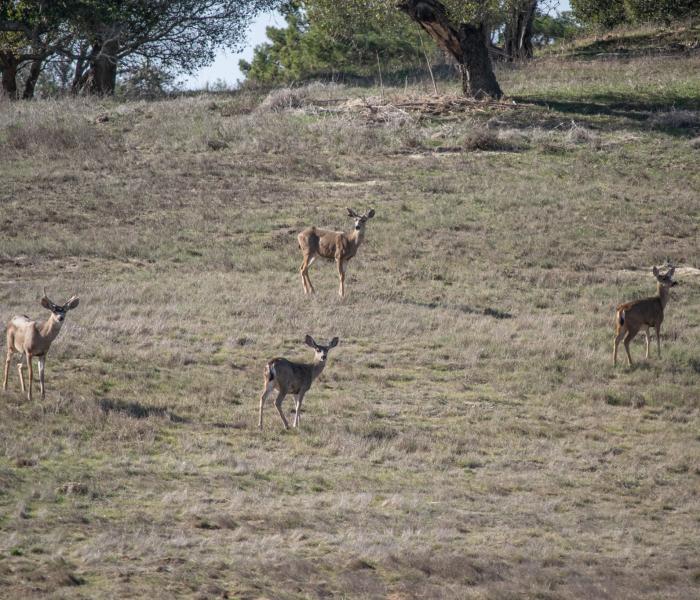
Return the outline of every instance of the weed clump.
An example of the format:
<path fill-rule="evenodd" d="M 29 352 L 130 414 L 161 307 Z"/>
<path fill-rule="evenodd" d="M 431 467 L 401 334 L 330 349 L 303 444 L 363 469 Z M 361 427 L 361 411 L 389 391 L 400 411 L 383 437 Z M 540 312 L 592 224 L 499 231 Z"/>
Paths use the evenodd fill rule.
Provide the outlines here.
<path fill-rule="evenodd" d="M 661 128 L 675 129 L 694 128 L 700 128 L 700 115 L 697 111 L 685 110 L 674 110 L 666 112 L 659 112 L 651 116 L 649 120 L 654 127 Z"/>
<path fill-rule="evenodd" d="M 336 84 L 326 84 L 319 82 L 314 82 L 307 85 L 295 88 L 289 87 L 276 89 L 270 92 L 261 103 L 258 108 L 258 112 L 277 112 L 292 109 L 303 108 L 320 96 L 331 96 L 340 86 Z"/>
<path fill-rule="evenodd" d="M 467 132 L 462 144 L 464 151 L 499 151 L 504 152 L 521 150 L 527 146 L 525 137 L 515 132 L 509 131 L 500 132 L 496 130 L 486 127 L 480 126 L 474 128 Z"/>

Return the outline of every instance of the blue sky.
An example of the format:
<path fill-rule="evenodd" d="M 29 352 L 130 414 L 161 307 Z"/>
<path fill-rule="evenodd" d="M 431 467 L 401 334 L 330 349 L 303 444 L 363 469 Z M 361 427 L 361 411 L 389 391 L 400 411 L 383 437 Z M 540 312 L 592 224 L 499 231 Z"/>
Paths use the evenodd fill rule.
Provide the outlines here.
<path fill-rule="evenodd" d="M 238 53 L 232 53 L 224 50 L 220 51 L 213 64 L 184 79 L 184 87 L 188 89 L 203 89 L 208 83 L 212 84 L 218 80 L 222 80 L 231 86 L 243 78 L 237 63 L 242 59 L 251 60 L 254 47 L 266 41 L 265 29 L 269 26 L 282 26 L 284 21 L 277 11 L 260 15 L 251 26 L 247 36 L 244 49 Z M 569 0 L 560 0 L 552 4 L 558 4 L 558 11 L 570 10 Z"/>

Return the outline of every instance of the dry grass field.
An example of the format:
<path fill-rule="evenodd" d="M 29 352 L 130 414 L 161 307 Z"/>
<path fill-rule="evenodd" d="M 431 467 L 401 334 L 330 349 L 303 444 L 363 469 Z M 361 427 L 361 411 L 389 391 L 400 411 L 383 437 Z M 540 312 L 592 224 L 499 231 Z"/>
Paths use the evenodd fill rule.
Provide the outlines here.
<path fill-rule="evenodd" d="M 342 108 L 379 91 L 318 85 L 285 96 L 264 99 L 251 92 L 146 103 L 79 100 L 0 104 L 0 310 L 3 325 L 13 314 L 48 315 L 38 304 L 43 285 L 55 301 L 81 295 L 47 360 L 47 397 L 29 402 L 21 395 L 14 365 L 8 391 L 0 396 L 0 591 L 3 598 L 393 598 L 692 598 L 700 594 L 700 54 L 612 60 L 546 59 L 500 72 L 501 84 L 516 105 L 432 116 L 387 108 L 385 119 Z M 306 396 L 301 430 L 286 432 L 270 404 L 262 433 L 256 427 L 264 363 L 275 356 L 310 360 L 306 333 L 324 341 L 340 336 L 325 371 Z M 662 329 L 662 358 L 644 359 L 642 335 L 631 346 L 636 365 L 611 367 L 615 304 L 654 293 L 651 265 L 675 262 L 677 280 Z M 345 207 L 377 209 L 362 247 L 349 266 L 346 299 L 338 298 L 335 265 L 316 262 L 309 272 L 318 294 L 303 297 L 295 234 L 305 226 L 350 227 Z M 405 100 L 403 90 L 385 90 L 385 106 Z"/>

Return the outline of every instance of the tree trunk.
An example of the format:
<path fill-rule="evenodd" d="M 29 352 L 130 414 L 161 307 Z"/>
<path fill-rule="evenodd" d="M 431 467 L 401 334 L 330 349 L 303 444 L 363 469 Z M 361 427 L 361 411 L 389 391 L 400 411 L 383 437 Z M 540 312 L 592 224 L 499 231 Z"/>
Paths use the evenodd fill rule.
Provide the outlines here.
<path fill-rule="evenodd" d="M 114 95 L 116 84 L 118 43 L 116 40 L 108 40 L 97 51 L 94 58 L 91 63 L 89 87 L 90 92 L 97 95 Z"/>
<path fill-rule="evenodd" d="M 504 35 L 505 39 L 505 53 L 508 60 L 527 59 L 533 57 L 533 46 L 532 42 L 533 24 L 537 6 L 537 0 L 521 0 L 514 4 L 506 24 Z"/>
<path fill-rule="evenodd" d="M 80 52 L 76 61 L 74 73 L 71 84 L 71 94 L 79 94 L 85 82 L 85 62 L 87 49 L 81 46 Z"/>
<path fill-rule="evenodd" d="M 457 30 L 449 21 L 444 5 L 437 0 L 405 0 L 398 4 L 398 8 L 403 11 L 426 31 L 442 49 L 446 51 L 457 61 L 462 77 L 462 86 L 464 95 L 476 98 L 490 97 L 499 98 L 503 95 L 494 73 L 488 51 L 486 26 L 482 23 L 477 25 L 463 23 Z"/>
<path fill-rule="evenodd" d="M 487 31 L 483 24 L 477 26 L 469 24 L 462 24 L 459 31 L 461 47 L 464 49 L 462 66 L 462 88 L 464 94 L 478 98 L 488 96 L 499 99 L 503 94 L 493 72 L 492 65 L 487 46 Z"/>
<path fill-rule="evenodd" d="M 0 68 L 2 72 L 1 82 L 4 95 L 13 100 L 17 98 L 17 86 L 16 82 L 18 63 L 17 59 L 12 52 L 7 51 L 5 52 L 0 52 Z"/>
<path fill-rule="evenodd" d="M 24 99 L 32 99 L 34 96 L 35 87 L 43 66 L 43 59 L 34 59 L 31 64 L 29 74 L 26 80 L 22 97 Z"/>

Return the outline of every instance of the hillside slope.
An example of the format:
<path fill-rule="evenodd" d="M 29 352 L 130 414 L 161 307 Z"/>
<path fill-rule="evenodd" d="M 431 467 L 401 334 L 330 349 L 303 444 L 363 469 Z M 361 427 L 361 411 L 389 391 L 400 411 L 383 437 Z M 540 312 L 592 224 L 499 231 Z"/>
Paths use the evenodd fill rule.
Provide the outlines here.
<path fill-rule="evenodd" d="M 81 295 L 47 361 L 47 399 L 26 402 L 12 367 L 9 390 L 0 396 L 0 582 L 4 597 L 457 598 L 690 598 L 700 585 L 699 532 L 700 225 L 700 57 L 690 56 L 588 62 L 551 59 L 499 73 L 510 103 L 421 110 L 400 105 L 427 103 L 418 91 L 384 90 L 384 99 L 360 100 L 368 91 L 323 85 L 277 94 L 265 103 L 252 94 L 124 104 L 83 100 L 0 105 L 0 223 L 0 315 L 5 322 L 14 314 L 43 315 L 38 300 L 43 285 L 55 300 Z M 263 432 L 255 428 L 265 362 L 276 356 L 311 359 L 302 342 L 308 332 L 320 340 L 341 337 L 324 373 L 306 397 L 301 431 L 286 433 L 269 406 Z M 676 263 L 677 280 L 662 330 L 662 356 L 644 360 L 642 336 L 633 343 L 634 368 L 611 364 L 615 304 L 653 293 L 652 264 Z M 335 267 L 319 261 L 309 272 L 318 295 L 303 297 L 295 233 L 309 224 L 349 228 L 345 207 L 377 209 L 363 245 L 349 266 L 346 299 L 338 299 Z"/>

